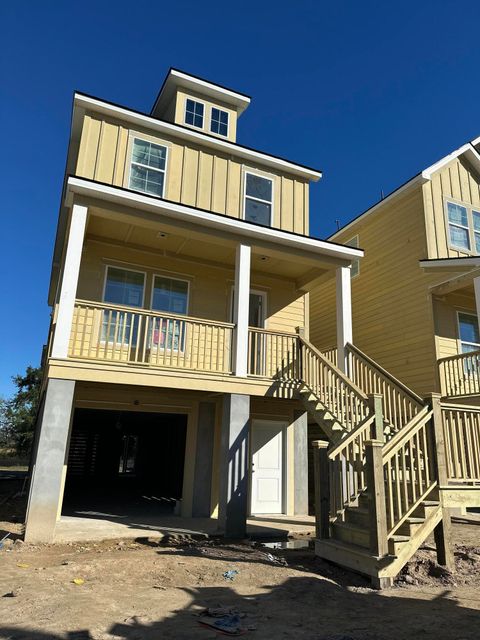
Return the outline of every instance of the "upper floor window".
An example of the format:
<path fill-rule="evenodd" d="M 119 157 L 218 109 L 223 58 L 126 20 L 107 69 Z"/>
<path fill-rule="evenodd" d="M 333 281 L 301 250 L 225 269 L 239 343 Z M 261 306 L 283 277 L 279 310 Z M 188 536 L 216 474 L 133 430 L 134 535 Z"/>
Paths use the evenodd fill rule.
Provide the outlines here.
<path fill-rule="evenodd" d="M 200 102 L 195 101 L 191 99 L 187 99 L 185 105 L 185 123 L 194 126 L 198 128 L 203 128 L 204 112 L 204 104 Z"/>
<path fill-rule="evenodd" d="M 108 303 L 139 307 L 143 306 L 145 278 L 145 273 L 131 270 L 108 266 L 105 280 L 104 301 Z"/>
<path fill-rule="evenodd" d="M 152 297 L 152 310 L 168 312 L 176 314 L 186 314 L 188 310 L 189 282 L 184 280 L 160 276 L 155 276 L 154 279 Z"/>
<path fill-rule="evenodd" d="M 458 312 L 459 337 L 461 348 L 461 353 L 467 353 L 473 351 L 480 350 L 480 335 L 478 321 L 476 315 Z"/>
<path fill-rule="evenodd" d="M 221 110 L 217 108 L 212 108 L 211 113 L 211 119 L 210 128 L 211 132 L 224 136 L 228 136 L 228 128 L 229 116 L 228 112 Z"/>
<path fill-rule="evenodd" d="M 462 205 L 448 201 L 446 202 L 449 236 L 449 243 L 452 248 L 457 249 L 464 252 L 480 254 L 480 210 L 467 205 Z"/>
<path fill-rule="evenodd" d="M 167 151 L 167 147 L 144 140 L 138 138 L 134 138 L 132 152 L 130 172 L 129 188 L 163 197 L 165 178 Z"/>
<path fill-rule="evenodd" d="M 273 193 L 273 180 L 248 172 L 245 175 L 244 219 L 267 227 L 271 224 Z"/>
<path fill-rule="evenodd" d="M 360 272 L 360 261 L 361 260 L 357 259 L 352 261 L 351 266 L 351 278 L 356 277 Z M 359 236 L 357 235 L 345 242 L 345 245 L 355 248 L 359 248 Z"/>

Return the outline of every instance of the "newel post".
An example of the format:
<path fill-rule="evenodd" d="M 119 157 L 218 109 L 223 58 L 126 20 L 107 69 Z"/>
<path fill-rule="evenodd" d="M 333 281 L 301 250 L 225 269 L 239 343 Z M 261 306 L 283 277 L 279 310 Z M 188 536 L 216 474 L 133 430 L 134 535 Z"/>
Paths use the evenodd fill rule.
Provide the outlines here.
<path fill-rule="evenodd" d="M 298 336 L 297 343 L 297 357 L 298 375 L 298 379 L 303 382 L 305 377 L 304 373 L 303 358 L 303 346 L 301 340 L 305 340 L 306 336 L 305 328 L 299 326 L 295 329 Z"/>
<path fill-rule="evenodd" d="M 386 501 L 385 496 L 385 483 L 383 469 L 383 456 L 382 454 L 383 442 L 376 440 L 370 440 L 365 443 L 367 485 L 369 496 L 370 541 L 370 550 L 372 554 L 378 557 L 384 557 L 388 552 Z"/>
<path fill-rule="evenodd" d="M 434 472 L 438 483 L 440 504 L 442 505 L 442 518 L 438 525 L 434 528 L 434 536 L 437 552 L 437 563 L 450 569 L 454 569 L 454 560 L 453 549 L 451 539 L 451 517 L 449 509 L 443 507 L 442 496 L 442 488 L 446 487 L 448 483 L 447 462 L 447 454 L 444 435 L 443 422 L 443 417 L 441 403 L 441 395 L 437 393 L 431 393 L 425 400 L 430 406 L 433 412 L 432 417 L 432 431 L 433 441 L 432 452 Z"/>
<path fill-rule="evenodd" d="M 369 394 L 368 399 L 368 404 L 371 412 L 375 417 L 374 421 L 372 425 L 371 434 L 371 438 L 377 441 L 384 442 L 384 434 L 383 411 L 383 396 L 380 394 Z"/>
<path fill-rule="evenodd" d="M 328 441 L 316 440 L 312 442 L 314 459 L 314 478 L 315 500 L 315 512 L 316 534 L 316 539 L 328 539 L 330 536 L 330 524 L 329 520 L 330 508 L 329 463 L 328 456 L 328 449 L 329 445 Z"/>

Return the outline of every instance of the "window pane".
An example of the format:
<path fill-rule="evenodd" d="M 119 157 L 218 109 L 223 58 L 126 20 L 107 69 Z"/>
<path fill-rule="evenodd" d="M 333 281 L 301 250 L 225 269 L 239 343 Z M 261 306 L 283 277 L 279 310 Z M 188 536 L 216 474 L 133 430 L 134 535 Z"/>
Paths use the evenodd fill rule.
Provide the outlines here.
<path fill-rule="evenodd" d="M 203 103 L 197 102 L 187 98 L 185 109 L 185 123 L 201 128 L 203 127 L 203 123 L 204 107 Z"/>
<path fill-rule="evenodd" d="M 186 314 L 188 305 L 188 282 L 156 276 L 154 282 L 154 288 L 152 302 L 152 309 L 160 311 L 182 314 Z"/>
<path fill-rule="evenodd" d="M 211 132 L 219 134 L 225 136 L 228 134 L 228 119 L 229 113 L 216 108 L 212 108 L 211 127 Z"/>
<path fill-rule="evenodd" d="M 477 317 L 472 315 L 464 314 L 459 314 L 460 341 L 464 342 L 475 343 L 480 343 L 480 337 L 478 324 Z"/>
<path fill-rule="evenodd" d="M 480 212 L 478 211 L 472 210 L 473 226 L 475 231 L 479 231 L 480 233 Z"/>
<path fill-rule="evenodd" d="M 449 202 L 447 203 L 448 211 L 448 218 L 450 222 L 464 226 L 468 226 L 467 210 L 465 207 Z"/>
<path fill-rule="evenodd" d="M 480 233 L 475 232 L 475 249 L 477 254 L 480 254 Z"/>
<path fill-rule="evenodd" d="M 166 147 L 145 141 L 144 140 L 134 139 L 134 142 L 132 154 L 132 161 L 160 169 L 165 169 L 166 151 Z"/>
<path fill-rule="evenodd" d="M 272 181 L 266 178 L 259 176 L 251 174 L 246 174 L 246 194 L 250 196 L 271 202 L 272 196 Z"/>
<path fill-rule="evenodd" d="M 245 205 L 245 220 L 254 222 L 265 226 L 269 226 L 271 221 L 271 205 L 248 198 L 246 198 Z"/>
<path fill-rule="evenodd" d="M 141 307 L 143 302 L 144 275 L 140 273 L 109 267 L 107 270 L 107 275 L 104 298 L 104 302 Z"/>
<path fill-rule="evenodd" d="M 470 246 L 468 230 L 458 227 L 449 224 L 450 236 L 450 240 L 453 245 L 460 248 L 470 249 Z"/>
<path fill-rule="evenodd" d="M 132 155 L 132 161 L 137 162 L 144 164 L 148 164 L 149 147 L 150 143 L 144 140 L 134 139 Z"/>

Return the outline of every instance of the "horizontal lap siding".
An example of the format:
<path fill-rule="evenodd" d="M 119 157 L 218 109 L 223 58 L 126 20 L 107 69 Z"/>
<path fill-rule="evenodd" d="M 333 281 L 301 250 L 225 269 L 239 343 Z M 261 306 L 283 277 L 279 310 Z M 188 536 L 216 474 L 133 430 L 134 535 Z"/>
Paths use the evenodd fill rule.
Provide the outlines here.
<path fill-rule="evenodd" d="M 458 338 L 459 340 L 458 330 L 457 311 L 463 311 L 469 313 L 476 313 L 476 308 L 473 287 L 451 293 L 440 299 L 434 299 L 435 330 L 437 346 L 437 354 L 439 358 L 454 356 L 460 352 Z"/>
<path fill-rule="evenodd" d="M 257 170 L 273 178 L 274 188 L 273 226 L 285 230 L 308 235 L 308 182 L 272 171 L 270 168 L 254 163 L 243 163 L 231 155 L 213 153 L 209 149 L 182 143 L 170 136 L 159 136 L 148 130 L 134 130 L 140 135 L 144 135 L 150 140 L 166 143 L 169 148 L 165 197 L 169 200 L 239 218 L 243 216 L 243 169 Z M 87 114 L 84 119 L 76 175 L 118 186 L 128 186 L 128 148 L 129 130 L 119 122 L 109 121 Z"/>
<path fill-rule="evenodd" d="M 428 258 L 462 257 L 469 254 L 449 248 L 448 243 L 448 231 L 445 217 L 444 198 L 449 198 L 471 205 L 480 207 L 480 176 L 464 159 L 456 159 L 440 171 L 436 172 L 432 177 L 423 187 L 425 203 L 425 214 L 428 245 Z"/>
<path fill-rule="evenodd" d="M 360 264 L 360 274 L 352 280 L 353 337 L 355 344 L 401 380 L 420 393 L 426 393 L 437 388 L 432 308 L 428 288 L 432 278 L 423 274 L 418 261 L 426 256 L 426 246 L 422 194 L 420 187 L 406 195 L 401 195 L 334 238 L 337 242 L 345 242 L 355 235 L 359 234 L 359 243 L 366 253 Z M 321 348 L 328 348 L 336 343 L 335 300 L 335 282 L 331 281 L 323 285 L 310 294 L 310 332 L 312 341 Z"/>

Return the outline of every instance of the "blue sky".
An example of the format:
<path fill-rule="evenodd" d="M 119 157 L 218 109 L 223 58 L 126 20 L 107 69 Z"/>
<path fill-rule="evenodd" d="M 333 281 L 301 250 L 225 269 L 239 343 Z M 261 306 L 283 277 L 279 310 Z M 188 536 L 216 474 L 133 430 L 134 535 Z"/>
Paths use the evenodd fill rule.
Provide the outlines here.
<path fill-rule="evenodd" d="M 480 13 L 479 1 L 330 2 L 305 0 L 231 3 L 195 2 L 102 2 L 26 2 L 1 4 L 0 87 L 3 152 L 0 157 L 2 183 L 0 257 L 4 303 L 1 310 L 0 395 L 12 393 L 11 376 L 38 362 L 48 326 L 47 288 L 69 129 L 72 93 L 76 89 L 148 112 L 170 65 L 250 94 L 254 100 L 239 122 L 238 142 L 322 169 L 325 177 L 311 189 L 311 233 L 324 237 L 335 231 L 335 220 L 343 224 L 410 177 L 466 141 L 480 135 L 480 100 L 478 28 Z"/>

